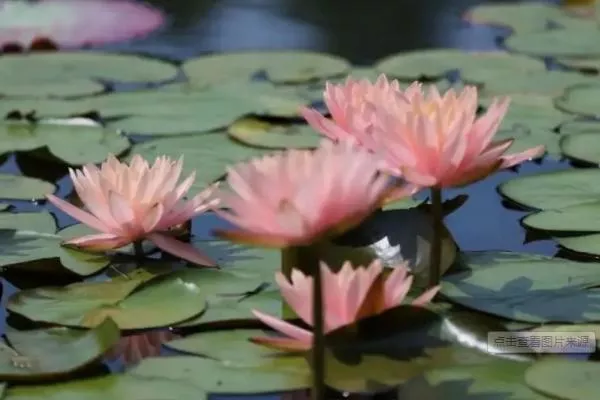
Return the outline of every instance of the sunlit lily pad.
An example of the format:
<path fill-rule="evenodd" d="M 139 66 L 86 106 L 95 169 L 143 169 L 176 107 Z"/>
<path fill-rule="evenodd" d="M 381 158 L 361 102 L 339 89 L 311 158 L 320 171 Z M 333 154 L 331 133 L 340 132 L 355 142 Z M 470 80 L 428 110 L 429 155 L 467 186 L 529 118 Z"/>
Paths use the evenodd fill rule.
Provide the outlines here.
<path fill-rule="evenodd" d="M 6 199 L 25 200 L 29 200 L 42 199 L 47 194 L 53 192 L 56 188 L 53 184 L 39 179 L 16 175 L 0 173 L 0 198 Z"/>
<path fill-rule="evenodd" d="M 179 381 L 157 377 L 151 380 L 136 377 L 129 375 L 107 375 L 102 377 L 47 385 L 31 386 L 19 386 L 10 388 L 7 392 L 9 399 L 14 400 L 104 400 L 108 399 L 121 400 L 146 400 L 150 399 L 171 400 L 193 399 L 198 400 L 208 400 L 208 394 L 194 386 L 183 384 Z"/>
<path fill-rule="evenodd" d="M 518 3 L 480 4 L 468 10 L 464 17 L 467 21 L 479 24 L 492 25 L 508 28 L 517 33 L 523 33 L 543 31 L 547 30 L 550 22 L 565 28 L 581 26 L 587 23 L 591 26 L 591 22 L 570 15 L 564 12 L 564 10 L 554 5 L 541 2 L 526 2 Z"/>
<path fill-rule="evenodd" d="M 130 154 L 139 154 L 146 159 L 150 160 L 163 155 L 177 159 L 183 155 L 185 159 L 183 174 L 187 175 L 194 171 L 196 172 L 196 178 L 193 188 L 200 190 L 210 183 L 224 175 L 227 166 L 264 154 L 267 151 L 235 143 L 226 134 L 220 133 L 208 134 L 151 140 L 133 146 Z"/>
<path fill-rule="evenodd" d="M 77 283 L 63 287 L 51 287 L 20 291 L 12 296 L 9 302 L 8 309 L 35 321 L 78 327 L 93 327 L 107 317 L 112 318 L 121 329 L 142 329 L 167 326 L 189 319 L 203 312 L 206 306 L 205 297 L 194 283 L 182 278 L 178 272 L 167 276 L 159 276 L 147 282 L 140 278 L 135 278 L 110 282 L 86 283 Z"/>
<path fill-rule="evenodd" d="M 491 252 L 469 252 L 464 254 L 459 271 L 443 277 L 442 294 L 452 301 L 466 307 L 502 317 L 527 322 L 553 322 L 586 323 L 600 320 L 600 291 L 596 288 L 600 283 L 599 265 L 594 263 L 583 263 L 533 254 L 489 251 Z"/>
<path fill-rule="evenodd" d="M 546 68 L 541 61 L 528 57 L 501 52 L 468 52 L 452 49 L 428 49 L 408 52 L 387 56 L 375 65 L 376 69 L 392 77 L 403 79 L 417 79 L 423 77 L 432 78 L 441 77 L 447 72 L 459 69 L 464 80 L 477 79 L 477 74 L 482 73 L 488 74 L 501 71 L 508 72 L 536 71 L 543 72 Z"/>
<path fill-rule="evenodd" d="M 71 165 L 81 165 L 87 163 L 98 163 L 104 161 L 109 153 L 119 155 L 126 151 L 131 143 L 124 137 L 119 135 L 116 130 L 104 129 L 100 127 L 49 123 L 36 123 L 8 121 L 0 124 L 0 152 L 22 151 L 46 148 L 55 157 Z"/>
<path fill-rule="evenodd" d="M 0 344 L 0 379 L 7 381 L 36 380 L 54 378 L 68 374 L 85 367 L 99 359 L 114 345 L 118 342 L 120 335 L 117 325 L 112 320 L 108 319 L 90 330 L 74 330 L 66 328 L 52 328 L 39 330 L 23 331 L 10 330 L 6 333 L 8 344 L 4 343 Z"/>
<path fill-rule="evenodd" d="M 230 362 L 226 363 L 216 360 L 192 356 L 180 356 L 176 357 L 148 358 L 142 361 L 139 365 L 128 371 L 128 375 L 138 378 L 142 378 L 150 380 L 163 378 L 172 380 L 186 386 L 193 386 L 211 393 L 244 394 L 267 393 L 308 388 L 311 384 L 310 370 L 305 360 L 299 357 L 271 357 L 262 359 L 262 363 L 258 364 L 254 361 L 249 363 L 241 362 Z"/>
<path fill-rule="evenodd" d="M 0 214 L 0 266 L 28 267 L 25 263 L 36 260 L 46 260 L 58 258 L 62 266 L 80 275 L 91 275 L 98 272 L 109 265 L 110 259 L 99 253 L 89 253 L 63 247 L 61 243 L 66 239 L 71 239 L 77 236 L 90 233 L 90 229 L 82 225 L 73 225 L 62 230 L 57 233 L 54 218 L 46 212 L 38 213 L 21 213 L 17 214 L 7 213 Z"/>
<path fill-rule="evenodd" d="M 556 99 L 555 103 L 558 108 L 567 112 L 589 117 L 600 117 L 600 85 L 581 85 L 570 88 L 560 97 Z"/>
<path fill-rule="evenodd" d="M 37 83 L 44 84 L 48 82 L 68 82 L 74 80 L 86 79 L 131 82 L 161 81 L 170 79 L 175 77 L 177 70 L 173 65 L 163 61 L 132 55 L 92 52 L 40 52 L 36 53 L 8 55 L 0 59 L 0 76 L 10 76 L 12 82 L 23 82 L 27 84 Z"/>
<path fill-rule="evenodd" d="M 566 137 L 562 140 L 560 145 L 562 152 L 565 156 L 574 160 L 596 164 L 600 164 L 600 129 L 596 132 L 592 132 L 570 135 Z"/>
<path fill-rule="evenodd" d="M 542 400 L 548 398 L 535 392 L 524 384 L 523 375 L 530 364 L 526 363 L 510 361 L 496 361 L 487 364 L 472 366 L 452 366 L 448 368 L 434 369 L 426 372 L 423 376 L 411 380 L 400 388 L 398 393 L 401 398 L 416 399 L 425 398 L 451 400 L 478 400 L 501 399 L 528 400 Z"/>
<path fill-rule="evenodd" d="M 554 29 L 532 32 L 517 33 L 508 37 L 505 42 L 505 46 L 511 51 L 539 57 L 591 57 L 600 55 L 600 42 L 596 39 L 597 27 L 592 24 L 592 26 L 585 25 L 579 28 L 565 29 Z"/>
<path fill-rule="evenodd" d="M 597 398 L 600 388 L 600 382 L 597 378 L 600 373 L 600 364 L 596 362 L 570 360 L 566 359 L 547 359 L 539 362 L 533 365 L 526 371 L 525 380 L 528 385 L 535 390 L 543 394 L 556 398 L 568 400 L 584 400 Z"/>
<path fill-rule="evenodd" d="M 305 124 L 278 124 L 269 122 L 255 118 L 244 118 L 237 121 L 228 128 L 229 135 L 233 138 L 245 144 L 261 148 L 283 149 L 288 148 L 316 148 L 323 137 L 317 133 L 309 126 Z"/>
<path fill-rule="evenodd" d="M 600 181 L 600 170 L 592 169 L 582 169 L 574 170 L 569 170 L 546 172 L 539 174 L 519 177 L 506 182 L 499 186 L 499 191 L 505 196 L 519 204 L 536 210 L 557 209 L 575 205 L 600 201 L 600 186 L 589 183 Z"/>
<path fill-rule="evenodd" d="M 333 55 L 303 51 L 261 51 L 259 52 L 244 52 L 208 55 L 188 60 L 183 64 L 183 70 L 194 85 L 211 85 L 236 80 L 248 80 L 256 74 L 264 71 L 271 82 L 281 83 L 302 82 L 320 78 L 326 78 L 343 74 L 351 68 L 348 61 Z"/>

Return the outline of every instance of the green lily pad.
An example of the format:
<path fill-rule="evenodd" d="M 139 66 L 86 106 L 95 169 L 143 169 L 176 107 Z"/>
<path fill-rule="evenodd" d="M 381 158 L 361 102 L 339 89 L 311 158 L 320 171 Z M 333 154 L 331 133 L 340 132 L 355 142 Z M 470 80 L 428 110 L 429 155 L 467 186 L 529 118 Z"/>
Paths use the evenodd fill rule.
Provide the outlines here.
<path fill-rule="evenodd" d="M 554 332 L 562 334 L 574 333 L 575 334 L 580 334 L 583 332 L 590 332 L 595 334 L 596 346 L 600 349 L 600 324 L 571 324 L 567 325 L 563 324 L 545 324 L 529 330 L 532 332 Z"/>
<path fill-rule="evenodd" d="M 567 157 L 574 160 L 587 162 L 594 164 L 600 164 L 600 145 L 599 141 L 600 137 L 600 129 L 596 132 L 592 132 L 570 135 L 566 137 L 561 141 L 560 146 L 563 154 Z"/>
<path fill-rule="evenodd" d="M 597 39 L 597 27 L 592 24 L 592 26 L 584 25 L 579 28 L 563 29 L 554 29 L 542 31 L 517 33 L 508 37 L 504 43 L 508 50 L 533 56 L 542 57 L 591 57 L 600 55 L 600 43 Z"/>
<path fill-rule="evenodd" d="M 6 333 L 8 344 L 0 343 L 0 378 L 4 381 L 15 381 L 47 379 L 67 375 L 85 367 L 99 359 L 118 342 L 120 335 L 118 326 L 111 319 L 106 319 L 102 323 L 90 330 L 74 330 L 66 328 L 55 328 L 27 331 L 10 330 Z"/>
<path fill-rule="evenodd" d="M 595 256 L 600 255 L 600 234 L 592 234 L 588 235 L 579 236 L 557 237 L 553 239 L 562 247 L 578 253 L 586 254 Z"/>
<path fill-rule="evenodd" d="M 600 71 L 600 57 L 587 57 L 561 57 L 556 59 L 557 62 L 562 65 L 569 68 L 582 71 Z"/>
<path fill-rule="evenodd" d="M 193 386 L 210 393 L 245 394 L 265 393 L 305 389 L 311 386 L 311 376 L 309 366 L 302 357 L 265 357 L 260 364 L 239 362 L 225 362 L 192 356 L 180 356 L 176 357 L 146 358 L 135 367 L 127 372 L 129 376 L 151 380 L 156 379 L 166 379 L 175 381 L 185 386 Z"/>
<path fill-rule="evenodd" d="M 280 124 L 267 122 L 256 118 L 243 118 L 232 124 L 228 129 L 229 135 L 234 139 L 248 145 L 263 148 L 274 149 L 297 148 L 314 148 L 318 146 L 323 137 L 317 133 L 309 126 L 305 124 Z"/>
<path fill-rule="evenodd" d="M 575 205 L 600 201 L 600 187 L 589 182 L 596 182 L 600 180 L 600 170 L 592 169 L 566 170 L 548 172 L 515 178 L 500 185 L 499 190 L 502 195 L 517 203 L 526 207 L 538 210 L 557 209 Z"/>
<path fill-rule="evenodd" d="M 494 139 L 498 141 L 512 139 L 513 142 L 506 152 L 513 153 L 519 153 L 540 145 L 546 146 L 546 152 L 551 155 L 560 157 L 561 153 L 559 145 L 560 136 L 552 131 L 546 130 L 533 130 L 526 125 L 514 124 L 510 129 L 502 128 L 495 134 Z"/>
<path fill-rule="evenodd" d="M 177 70 L 172 64 L 158 60 L 131 55 L 81 51 L 83 52 L 42 52 L 10 55 L 0 60 L 0 75 L 11 76 L 11 82 L 23 82 L 27 84 L 39 83 L 44 85 L 48 82 L 71 82 L 83 79 L 104 80 L 126 82 L 136 82 L 159 81 L 167 80 L 175 77 Z"/>
<path fill-rule="evenodd" d="M 72 114 L 83 113 L 91 111 L 81 99 L 75 100 L 36 98 L 24 98 L 8 97 L 1 100 L 0 105 L 0 117 L 5 118 L 9 113 L 17 111 L 23 114 L 34 112 L 37 117 L 68 116 Z"/>
<path fill-rule="evenodd" d="M 255 337 L 263 337 L 267 335 L 265 331 L 258 329 L 237 329 L 233 330 L 224 330 L 199 333 L 187 336 L 181 339 L 171 340 L 164 345 L 171 349 L 210 358 L 224 362 L 228 362 L 249 364 L 253 362 L 261 363 L 263 357 L 275 355 L 277 351 L 250 342 L 249 339 Z"/>
<path fill-rule="evenodd" d="M 466 252 L 462 260 L 460 271 L 442 277 L 442 293 L 451 301 L 466 307 L 494 315 L 519 321 L 540 323 L 555 322 L 586 323 L 600 320 L 600 291 L 596 288 L 600 283 L 599 265 L 594 263 L 583 263 L 533 254 L 489 251 L 491 252 Z"/>
<path fill-rule="evenodd" d="M 185 136 L 152 140 L 132 146 L 131 154 L 139 154 L 146 159 L 151 160 L 163 155 L 177 159 L 183 155 L 185 159 L 182 173 L 186 176 L 195 171 L 196 179 L 193 188 L 200 191 L 207 185 L 225 175 L 226 167 L 267 153 L 267 151 L 237 144 L 226 135 L 221 132 L 201 135 Z"/>
<path fill-rule="evenodd" d="M 526 371 L 525 380 L 528 385 L 535 390 L 545 395 L 566 400 L 584 400 L 597 398 L 600 388 L 600 381 L 596 378 L 600 372 L 600 364 L 596 362 L 582 361 L 577 361 L 565 359 L 547 359 L 539 362 L 533 365 Z"/>
<path fill-rule="evenodd" d="M 466 78 L 472 82 L 476 82 L 483 85 L 482 96 L 492 96 L 522 94 L 549 96 L 557 96 L 562 94 L 568 87 L 576 85 L 590 84 L 596 81 L 595 77 L 586 76 L 575 72 L 563 71 L 497 71 L 491 70 L 472 74 Z"/>
<path fill-rule="evenodd" d="M 541 61 L 527 57 L 503 52 L 467 52 L 451 49 L 429 49 L 396 54 L 388 56 L 377 62 L 375 66 L 377 70 L 390 76 L 402 79 L 437 78 L 442 77 L 447 71 L 460 70 L 463 80 L 477 80 L 477 75 L 483 73 L 487 75 L 492 73 L 534 71 L 541 72 L 545 71 L 545 66 Z"/>
<path fill-rule="evenodd" d="M 34 200 L 44 198 L 46 194 L 54 192 L 56 188 L 53 184 L 42 180 L 23 176 L 0 173 L 0 198 L 6 199 L 23 200 Z"/>
<path fill-rule="evenodd" d="M 400 398 L 417 399 L 425 398 L 432 399 L 442 398 L 446 400 L 479 400 L 500 399 L 523 400 L 543 400 L 548 398 L 534 392 L 524 384 L 523 376 L 530 363 L 499 360 L 491 363 L 481 365 L 452 367 L 427 371 L 423 376 L 411 380 L 400 388 L 398 392 Z"/>
<path fill-rule="evenodd" d="M 468 10 L 464 17 L 468 21 L 474 23 L 506 27 L 519 34 L 524 33 L 544 31 L 548 29 L 548 23 L 551 22 L 566 28 L 578 27 L 588 25 L 592 25 L 592 22 L 565 13 L 563 9 L 552 4 L 537 2 L 527 2 L 516 4 L 511 3 L 489 4 L 480 4 Z"/>
<path fill-rule="evenodd" d="M 0 214 L 0 266 L 4 267 L 8 266 L 27 267 L 25 263 L 37 260 L 59 259 L 62 266 L 79 275 L 86 276 L 95 274 L 109 265 L 110 259 L 102 254 L 85 252 L 64 247 L 60 244 L 65 240 L 91 233 L 90 229 L 82 225 L 73 225 L 62 230 L 57 233 L 54 218 L 46 212 L 38 213 L 21 213 L 17 214 L 9 213 Z"/>
<path fill-rule="evenodd" d="M 208 394 L 194 386 L 182 384 L 181 382 L 157 377 L 151 380 L 126 375 L 107 375 L 102 377 L 47 385 L 31 386 L 21 386 L 11 387 L 7 392 L 7 399 L 14 400 L 104 400 L 108 399 L 115 400 L 147 400 L 151 399 L 170 400 L 192 399 L 197 400 L 208 400 Z"/>
<path fill-rule="evenodd" d="M 579 85 L 569 89 L 560 97 L 555 100 L 556 107 L 564 111 L 575 114 L 588 117 L 600 117 L 600 110 L 597 108 L 600 107 L 600 85 Z"/>
<path fill-rule="evenodd" d="M 129 148 L 130 144 L 127 138 L 120 136 L 117 131 L 91 126 L 45 123 L 13 122 L 5 122 L 0 125 L 0 152 L 24 151 L 45 148 L 55 157 L 71 165 L 80 165 L 88 163 L 98 163 L 104 161 L 109 153 L 118 155 L 123 153 Z M 64 143 L 69 143 L 68 147 Z"/>
<path fill-rule="evenodd" d="M 600 122 L 596 121 L 584 120 L 578 120 L 576 121 L 568 121 L 561 125 L 559 130 L 562 135 L 567 135 L 583 133 L 600 133 Z"/>
<path fill-rule="evenodd" d="M 112 318 L 122 330 L 133 329 L 144 329 L 168 326 L 191 318 L 203 312 L 206 307 L 206 301 L 198 286 L 180 276 L 187 271 L 182 271 L 163 276 L 159 276 L 147 282 L 140 278 L 108 282 L 90 283 L 77 283 L 63 287 L 51 287 L 20 291 L 12 296 L 7 307 L 11 311 L 22 315 L 34 321 L 45 322 L 74 327 L 93 327 L 107 317 Z"/>
<path fill-rule="evenodd" d="M 523 224 L 531 228 L 550 231 L 596 232 L 600 232 L 600 219 L 595 219 L 600 210 L 600 201 L 598 202 L 579 204 L 558 209 L 550 209 L 531 214 L 523 219 Z"/>
<path fill-rule="evenodd" d="M 349 62 L 339 57 L 327 54 L 303 51 L 261 51 L 257 52 L 244 52 L 208 55 L 187 60 L 182 67 L 192 84 L 200 86 L 217 84 L 234 80 L 248 80 L 258 72 L 265 71 L 268 79 L 272 82 L 280 83 L 304 82 L 309 80 L 327 78 L 346 73 L 350 68 Z"/>
<path fill-rule="evenodd" d="M 0 94 L 4 96 L 13 96 L 47 97 L 68 97 L 97 94 L 104 91 L 104 85 L 88 79 L 72 79 L 64 81 L 49 81 L 35 82 L 36 76 L 28 76 L 29 81 L 25 80 L 21 81 L 5 81 L 0 86 Z"/>

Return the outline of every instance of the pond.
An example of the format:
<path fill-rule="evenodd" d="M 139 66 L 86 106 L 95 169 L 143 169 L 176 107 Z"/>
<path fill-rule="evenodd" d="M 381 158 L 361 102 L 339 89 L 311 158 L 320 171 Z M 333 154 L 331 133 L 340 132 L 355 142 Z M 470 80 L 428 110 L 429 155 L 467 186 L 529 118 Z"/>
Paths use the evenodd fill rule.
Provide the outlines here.
<path fill-rule="evenodd" d="M 196 171 L 190 193 L 197 193 L 225 175 L 227 167 L 277 150 L 316 147 L 321 137 L 305 123 L 297 109 L 309 105 L 324 113 L 323 90 L 326 81 L 342 83 L 347 75 L 375 80 L 382 72 L 405 88 L 416 79 L 444 90 L 474 83 L 480 90 L 480 110 L 488 109 L 494 96 L 510 95 L 513 101 L 496 137 L 516 139 L 507 152 L 520 152 L 543 143 L 547 155 L 498 172 L 465 187 L 443 189 L 445 224 L 451 235 L 444 236 L 442 295 L 437 316 L 402 314 L 425 325 L 402 331 L 407 322 L 393 322 L 388 336 L 361 338 L 361 349 L 328 356 L 330 398 L 443 399 L 595 399 L 599 393 L 597 355 L 579 352 L 558 358 L 533 356 L 489 357 L 488 332 L 509 330 L 550 335 L 600 334 L 597 288 L 600 284 L 600 189 L 600 139 L 600 49 L 595 6 L 565 10 L 548 3 L 447 0 L 379 1 L 376 7 L 363 1 L 286 0 L 148 1 L 167 15 L 164 25 L 141 38 L 94 46 L 91 52 L 35 52 L 0 56 L 0 75 L 11 81 L 0 83 L 0 111 L 5 117 L 0 133 L 0 200 L 0 257 L 5 343 L 0 345 L 0 376 L 5 400 L 61 399 L 92 400 L 107 398 L 140 400 L 163 399 L 308 399 L 309 369 L 302 357 L 268 358 L 276 354 L 247 340 L 264 332 L 252 309 L 283 317 L 283 302 L 273 278 L 282 261 L 279 251 L 234 245 L 212 235 L 233 225 L 209 211 L 176 232 L 224 269 L 190 268 L 152 246 L 125 246 L 115 254 L 93 253 L 62 247 L 60 242 L 92 232 L 44 198 L 49 193 L 81 207 L 68 169 L 104 161 L 110 152 L 131 163 L 136 153 L 149 161 L 163 155 L 183 159 L 183 176 Z M 379 258 L 386 260 L 409 259 L 415 271 L 427 263 L 431 237 L 427 189 L 389 206 L 330 244 L 323 260 Z M 450 342 L 432 334 L 432 326 L 453 337 Z M 389 328 L 390 320 L 365 322 Z M 157 21 L 157 13 L 149 13 L 148 25 Z M 378 392 L 363 397 L 351 392 Z M 139 250 L 150 256 L 140 262 Z"/>

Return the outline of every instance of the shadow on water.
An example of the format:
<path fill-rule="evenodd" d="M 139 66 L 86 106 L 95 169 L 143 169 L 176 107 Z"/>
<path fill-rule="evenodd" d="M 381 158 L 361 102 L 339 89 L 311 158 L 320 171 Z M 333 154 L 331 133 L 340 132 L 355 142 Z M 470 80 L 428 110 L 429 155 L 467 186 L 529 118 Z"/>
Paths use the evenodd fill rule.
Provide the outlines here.
<path fill-rule="evenodd" d="M 262 49 L 306 49 L 327 52 L 344 57 L 358 65 L 369 64 L 389 54 L 416 49 L 445 47 L 475 50 L 491 50 L 497 48 L 499 28 L 484 26 L 472 26 L 461 20 L 461 16 L 468 8 L 480 3 L 500 3 L 500 1 L 458 0 L 381 0 L 373 3 L 362 0 L 201 0 L 153 0 L 149 3 L 164 10 L 170 16 L 167 25 L 146 38 L 102 47 L 106 50 L 138 52 L 174 60 L 183 60 L 203 53 Z M 451 197 L 464 193 L 471 195 L 467 204 L 447 218 L 447 223 L 462 250 L 485 250 L 493 249 L 539 253 L 551 255 L 556 253 L 556 244 L 547 240 L 535 241 L 525 244 L 526 234 L 518 222 L 526 213 L 504 207 L 495 187 L 516 175 L 514 171 L 504 171 L 467 188 L 446 191 L 446 196 Z M 45 167 L 31 160 L 12 156 L 0 166 L 0 171 L 36 175 Z M 529 163 L 520 166 L 519 175 L 569 168 L 568 164 L 546 158 L 541 164 Z M 206 238 L 212 229 L 225 223 L 212 215 L 208 215 L 199 223 L 194 224 L 194 234 Z M 66 171 L 58 171 L 53 178 L 58 186 L 57 196 L 66 197 L 72 190 Z M 39 211 L 40 205 L 54 213 L 55 209 L 47 204 L 21 201 L 12 203 L 17 212 Z M 76 222 L 61 213 L 56 213 L 60 227 Z M 275 400 L 281 396 L 242 396 L 254 400 Z M 210 396 L 216 400 L 230 400 L 243 398 L 239 396 Z M 3 301 L 16 290 L 7 283 Z M 284 397 L 288 400 L 309 399 L 305 394 Z M 108 366 L 114 371 L 123 368 L 116 362 Z M 0 317 L 4 323 L 6 311 L 3 307 Z"/>

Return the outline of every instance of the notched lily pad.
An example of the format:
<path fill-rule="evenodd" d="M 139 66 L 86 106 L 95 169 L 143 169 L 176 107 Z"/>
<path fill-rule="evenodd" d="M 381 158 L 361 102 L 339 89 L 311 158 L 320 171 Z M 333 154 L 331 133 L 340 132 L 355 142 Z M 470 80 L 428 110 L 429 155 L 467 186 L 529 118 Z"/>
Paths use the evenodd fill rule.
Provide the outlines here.
<path fill-rule="evenodd" d="M 85 367 L 99 359 L 114 345 L 118 342 L 120 335 L 118 326 L 111 319 L 107 319 L 103 322 L 90 330 L 74 330 L 66 328 L 55 328 L 27 331 L 9 330 L 6 334 L 9 343 L 0 343 L 0 378 L 4 381 L 15 381 L 52 379 L 69 374 Z"/>
<path fill-rule="evenodd" d="M 322 137 L 306 124 L 290 124 L 272 123 L 255 118 L 245 118 L 237 121 L 228 128 L 229 135 L 233 138 L 245 144 L 261 148 L 275 149 L 296 148 L 313 148 L 317 147 Z"/>
<path fill-rule="evenodd" d="M 16 175 L 0 173 L 0 198 L 6 199 L 23 200 L 34 200 L 44 198 L 46 194 L 54 192 L 56 188 L 53 184 L 39 179 Z"/>
<path fill-rule="evenodd" d="M 553 29 L 541 31 L 517 33 L 508 37 L 504 43 L 508 50 L 537 57 L 591 57 L 600 55 L 600 42 L 596 40 L 597 28 L 594 23 L 590 25 L 584 25 L 578 28 L 566 29 Z"/>
<path fill-rule="evenodd" d="M 555 104 L 558 109 L 571 113 L 593 118 L 600 117 L 600 85 L 577 85 L 566 90 L 566 92 L 555 100 Z"/>

